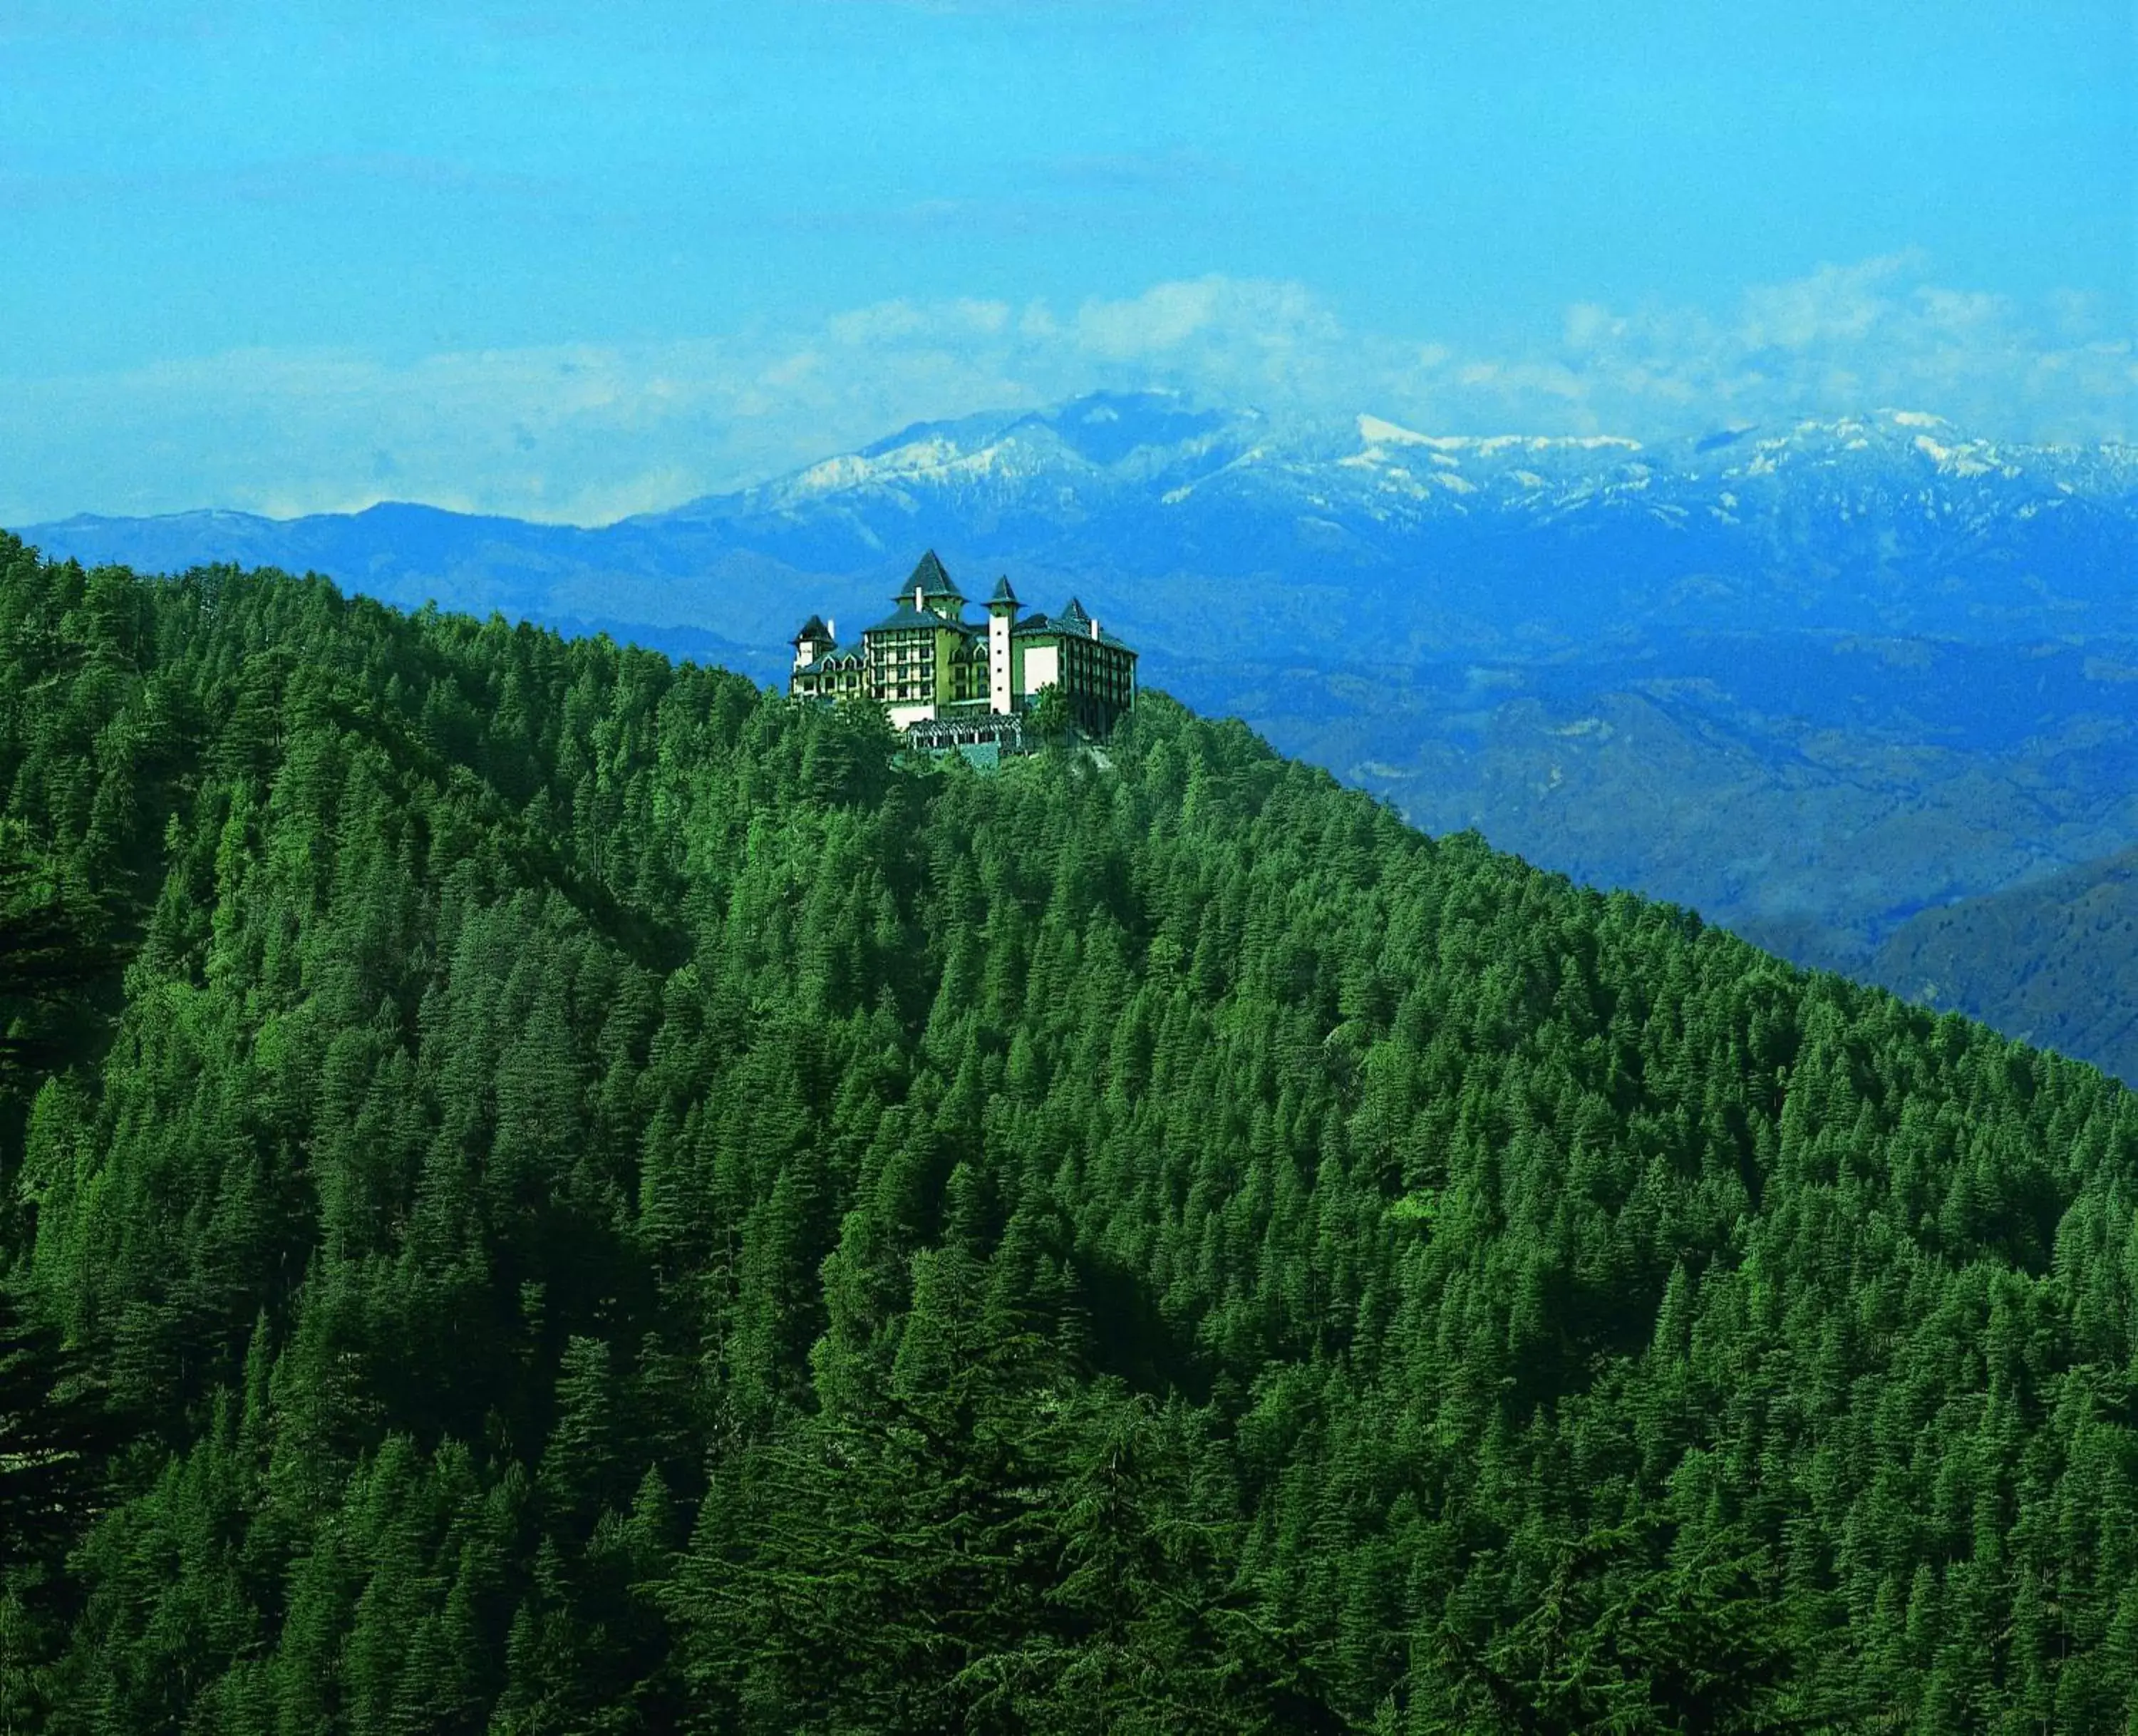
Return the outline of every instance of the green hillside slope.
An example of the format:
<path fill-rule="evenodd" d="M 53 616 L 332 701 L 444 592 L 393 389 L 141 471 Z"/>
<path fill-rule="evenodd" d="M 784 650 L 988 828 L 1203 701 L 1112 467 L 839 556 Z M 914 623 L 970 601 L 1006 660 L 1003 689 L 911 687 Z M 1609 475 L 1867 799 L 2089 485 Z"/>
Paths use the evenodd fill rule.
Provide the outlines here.
<path fill-rule="evenodd" d="M 1922 912 L 1894 931 L 1876 956 L 1875 975 L 1910 997 L 1960 1010 L 2061 1052 L 2084 1055 L 2127 1080 L 2138 1078 L 2138 851 L 2126 851 L 1996 895 L 1970 899 Z"/>
<path fill-rule="evenodd" d="M 1672 908 L 1585 893 L 1462 837 L 1429 841 L 1364 797 L 1152 696 L 1104 761 L 1056 754 L 979 773 L 895 767 L 880 724 L 793 710 L 734 677 L 534 631 L 347 602 L 324 583 L 217 570 L 164 583 L 43 564 L 0 540 L 0 782 L 20 932 L 84 937 L 66 993 L 12 972 L 0 1244 L 22 1330 L 0 1343 L 1 1407 L 0 1496 L 26 1465 L 67 1472 L 46 1529 L 0 1537 L 0 1728 L 107 1732 L 1964 1729 L 2122 1729 L 2138 1683 L 2138 1100 L 2092 1070 L 1771 958 Z M 83 1417 L 76 1460 L 23 1421 Z"/>
<path fill-rule="evenodd" d="M 1198 709 L 1249 716 L 1274 743 L 1389 801 L 1428 832 L 1476 827 L 1497 845 L 1593 885 L 1627 887 L 1686 905 L 1792 962 L 1901 987 L 1877 962 L 1880 948 L 1919 911 L 1997 895 L 2131 850 L 2138 837 L 2138 718 L 2126 665 L 2086 646 L 1982 646 L 1811 633 L 1668 637 L 1600 651 L 1592 658 L 1339 673 L 1205 663 L 1189 675 Z M 2092 1046 L 2093 1006 L 2077 974 L 2068 1003 L 2033 989 L 2034 1024 L 2006 1024 L 1989 1009 L 2040 954 L 2012 953 L 1985 927 L 1947 929 L 1942 979 L 1976 992 L 1943 1002 L 2021 1036 L 2060 1030 L 2059 1051 L 2138 1081 L 2126 1053 Z M 2138 974 L 2138 933 L 2099 934 L 2092 970 Z"/>

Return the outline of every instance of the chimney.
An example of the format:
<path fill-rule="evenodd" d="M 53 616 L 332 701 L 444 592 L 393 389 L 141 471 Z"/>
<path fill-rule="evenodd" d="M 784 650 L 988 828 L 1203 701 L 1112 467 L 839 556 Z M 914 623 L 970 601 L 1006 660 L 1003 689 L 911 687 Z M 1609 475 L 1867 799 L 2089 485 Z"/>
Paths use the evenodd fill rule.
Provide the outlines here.
<path fill-rule="evenodd" d="M 836 644 L 837 639 L 835 618 L 827 617 L 827 633 L 832 641 Z"/>
<path fill-rule="evenodd" d="M 1091 620 L 1089 625 L 1090 637 L 1096 641 L 1100 637 L 1101 628 L 1098 620 L 1095 617 Z"/>

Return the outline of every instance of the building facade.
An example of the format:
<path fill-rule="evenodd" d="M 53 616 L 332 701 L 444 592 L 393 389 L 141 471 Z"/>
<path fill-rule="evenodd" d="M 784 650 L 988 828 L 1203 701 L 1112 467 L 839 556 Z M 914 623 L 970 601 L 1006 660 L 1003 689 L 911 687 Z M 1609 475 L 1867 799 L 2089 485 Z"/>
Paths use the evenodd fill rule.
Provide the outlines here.
<path fill-rule="evenodd" d="M 1135 701 L 1137 653 L 1086 613 L 1073 597 L 1058 614 L 1019 614 L 1022 606 L 1006 577 L 998 581 L 986 603 L 984 622 L 965 619 L 966 601 L 931 549 L 893 599 L 893 612 L 863 631 L 858 646 L 842 647 L 823 618 L 813 615 L 795 637 L 788 692 L 797 699 L 824 702 L 865 696 L 884 704 L 895 726 L 945 745 L 1022 737 L 1021 719 L 1047 688 L 1060 688 L 1069 719 L 1086 734 L 1102 739 Z"/>

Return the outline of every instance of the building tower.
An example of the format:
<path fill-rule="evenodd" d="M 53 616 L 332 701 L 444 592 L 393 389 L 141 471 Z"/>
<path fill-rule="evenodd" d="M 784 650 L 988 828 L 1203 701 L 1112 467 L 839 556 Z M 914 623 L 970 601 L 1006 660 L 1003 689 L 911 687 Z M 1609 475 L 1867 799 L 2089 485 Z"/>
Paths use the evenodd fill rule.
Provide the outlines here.
<path fill-rule="evenodd" d="M 999 579 L 988 602 L 989 708 L 994 714 L 1007 714 L 1013 710 L 1012 657 L 1012 636 L 1018 602 L 1006 575 Z"/>
<path fill-rule="evenodd" d="M 916 612 L 930 612 L 954 623 L 961 616 L 965 600 L 932 549 L 925 553 L 906 582 L 911 605 Z M 893 599 L 902 603 L 908 599 L 903 595 Z"/>
<path fill-rule="evenodd" d="M 799 671 L 835 646 L 834 636 L 820 616 L 813 614 L 804 624 L 793 641 L 795 653 L 793 668 Z"/>

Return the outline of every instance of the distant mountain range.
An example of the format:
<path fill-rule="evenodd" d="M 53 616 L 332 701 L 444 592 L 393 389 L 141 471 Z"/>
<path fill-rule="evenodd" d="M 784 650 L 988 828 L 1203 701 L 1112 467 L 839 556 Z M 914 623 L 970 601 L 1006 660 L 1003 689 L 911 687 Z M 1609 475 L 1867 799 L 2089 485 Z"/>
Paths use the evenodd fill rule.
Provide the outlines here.
<path fill-rule="evenodd" d="M 22 530 L 47 550 L 154 567 L 220 560 L 316 567 L 376 595 L 712 632 L 768 657 L 828 588 L 866 607 L 930 544 L 958 569 L 1005 564 L 1093 590 L 1162 653 L 1195 654 L 1216 644 L 1269 656 L 1281 622 L 1292 646 L 1357 646 L 1366 628 L 1375 655 L 1403 661 L 1452 651 L 1568 652 L 1662 627 L 1932 634 L 1995 641 L 2048 632 L 2138 632 L 2132 573 L 2138 452 L 2126 447 L 2020 448 L 1968 437 L 1933 417 L 1905 412 L 1775 430 L 1738 429 L 1653 447 L 1618 438 L 1427 436 L 1367 415 L 1338 427 L 1275 427 L 1261 415 L 1191 410 L 1171 397 L 1096 396 L 1043 411 L 921 425 L 760 486 L 590 529 L 393 505 L 284 521 L 217 510 L 129 520 L 84 516 Z M 1180 608 L 1223 602 L 1187 624 Z"/>
<path fill-rule="evenodd" d="M 1882 950 L 1904 926 L 1955 901 L 2065 885 L 2058 876 L 2138 845 L 2138 450 L 2008 446 L 1909 411 L 1672 441 L 1424 434 L 1366 414 L 1338 425 L 1287 424 L 1156 395 L 1101 397 L 918 427 L 759 486 L 596 529 L 539 524 L 398 505 L 285 521 L 214 511 L 134 519 L 81 517 L 20 531 L 48 553 L 163 571 L 219 560 L 319 570 L 388 602 L 490 611 L 613 634 L 778 679 L 795 624 L 814 610 L 859 627 L 927 546 L 977 595 L 1001 571 L 1042 602 L 1071 591 L 1145 652 L 1145 677 L 1203 709 L 1238 712 L 1275 741 L 1384 795 L 1432 830 L 1469 825 L 1547 866 L 1684 900 L 1789 956 L 1924 991 L 1917 954 Z M 2009 985 L 2012 959 L 1952 939 L 1935 976 L 1938 1002 L 1988 1014 Z M 2067 1027 L 2073 1050 L 2138 1078 L 2138 1045 L 2080 1022 Z"/>

